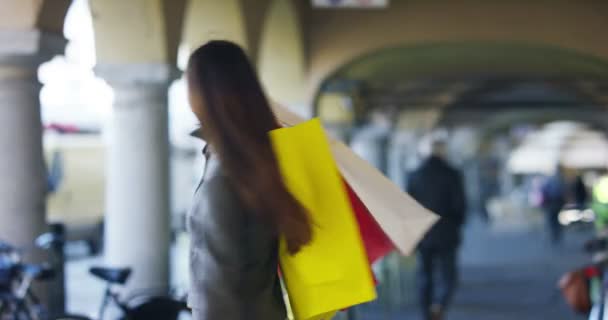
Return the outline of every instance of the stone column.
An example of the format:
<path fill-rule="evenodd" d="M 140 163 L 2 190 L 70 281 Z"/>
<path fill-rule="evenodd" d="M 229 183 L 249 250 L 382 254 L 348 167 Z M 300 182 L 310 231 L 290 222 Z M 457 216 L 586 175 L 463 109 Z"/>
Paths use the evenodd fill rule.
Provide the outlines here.
<path fill-rule="evenodd" d="M 153 288 L 167 288 L 169 283 L 170 217 L 168 114 L 167 107 L 167 93 L 171 78 L 171 69 L 165 65 L 103 65 L 96 68 L 97 73 L 105 79 L 113 87 L 115 96 L 112 120 L 109 129 L 108 142 L 105 229 L 105 259 L 109 266 L 133 267 L 133 273 L 128 285 L 128 291 Z"/>
<path fill-rule="evenodd" d="M 43 155 L 41 117 L 39 96 L 41 88 L 37 74 L 40 64 L 49 60 L 55 55 L 63 52 L 66 42 L 62 36 L 46 34 L 36 30 L 0 31 L 0 204 L 0 240 L 9 242 L 21 248 L 31 249 L 36 237 L 46 231 L 45 207 L 47 188 L 47 175 Z M 50 288 L 52 294 L 51 309 L 63 310 L 63 285 L 58 283 Z M 40 262 L 47 257 L 39 250 L 26 250 L 24 258 L 29 262 Z M 46 296 L 44 288 L 40 287 L 39 294 Z"/>

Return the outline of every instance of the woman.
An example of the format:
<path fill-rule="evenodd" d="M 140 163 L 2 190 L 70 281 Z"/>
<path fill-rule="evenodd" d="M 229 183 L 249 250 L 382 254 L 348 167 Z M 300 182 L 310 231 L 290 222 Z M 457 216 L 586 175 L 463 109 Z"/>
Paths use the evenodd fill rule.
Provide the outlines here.
<path fill-rule="evenodd" d="M 213 41 L 197 49 L 190 58 L 187 73 L 190 104 L 201 125 L 201 134 L 211 147 L 203 181 L 196 193 L 190 216 L 190 226 L 192 235 L 191 254 L 191 287 L 189 302 L 196 320 L 234 320 L 238 319 L 285 320 L 286 316 L 277 273 L 278 259 L 278 238 L 283 237 L 291 254 L 296 253 L 311 240 L 311 228 L 306 211 L 287 190 L 282 180 L 267 132 L 279 127 L 254 70 L 243 50 L 233 43 L 222 41 Z"/>

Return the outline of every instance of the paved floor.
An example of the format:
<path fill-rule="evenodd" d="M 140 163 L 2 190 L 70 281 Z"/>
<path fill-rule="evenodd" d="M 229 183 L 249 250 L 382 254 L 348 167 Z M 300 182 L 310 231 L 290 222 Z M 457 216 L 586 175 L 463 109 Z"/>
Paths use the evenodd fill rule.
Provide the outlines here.
<path fill-rule="evenodd" d="M 87 257 L 69 262 L 66 267 L 67 279 L 66 289 L 67 293 L 67 308 L 69 312 L 88 316 L 94 319 L 97 318 L 105 287 L 103 282 L 92 277 L 88 271 L 91 266 L 99 265 L 103 266 L 103 259 L 100 257 Z M 173 256 L 171 268 L 173 272 L 171 281 L 177 294 L 185 292 L 188 281 L 188 237 L 184 235 L 178 237 L 177 244 L 173 249 L 172 256 Z M 116 319 L 117 310 L 110 310 L 108 314 L 101 320 L 112 319 Z M 73 251 L 87 251 L 77 248 L 73 248 Z"/>
<path fill-rule="evenodd" d="M 468 226 L 461 256 L 461 285 L 447 320 L 556 320 L 583 319 L 573 314 L 564 304 L 556 287 L 556 283 L 562 273 L 572 268 L 587 263 L 588 257 L 579 252 L 583 240 L 588 237 L 589 232 L 570 230 L 567 234 L 566 242 L 562 248 L 554 249 L 547 245 L 544 231 L 539 227 L 511 230 L 496 230 L 474 221 Z M 385 279 L 385 287 L 381 288 L 383 298 L 373 304 L 358 308 L 354 316 L 355 320 L 379 320 L 418 319 L 415 300 L 413 260 L 401 259 L 402 271 L 397 282 L 393 279 Z M 102 262 L 99 258 L 91 258 L 71 262 L 68 266 L 68 306 L 71 311 L 95 316 L 103 288 L 102 283 L 88 276 L 87 270 L 90 265 Z M 181 277 L 186 269 L 184 251 L 187 241 L 180 241 L 180 249 L 175 252 L 176 256 L 174 269 L 178 275 L 173 280 L 182 287 L 187 279 Z"/>
<path fill-rule="evenodd" d="M 524 230 L 496 231 L 487 229 L 477 221 L 467 227 L 466 238 L 461 256 L 461 285 L 447 318 L 449 320 L 551 320 L 585 319 L 570 311 L 564 303 L 556 286 L 559 277 L 566 271 L 586 263 L 588 257 L 580 252 L 581 244 L 590 233 L 584 230 L 569 230 L 565 243 L 561 248 L 555 249 L 548 245 L 543 230 L 535 227 Z M 419 319 L 414 298 L 415 292 L 413 285 L 409 285 L 404 294 L 409 296 L 408 302 L 398 307 L 380 303 L 359 308 L 353 319 L 359 320 L 378 320 Z"/>

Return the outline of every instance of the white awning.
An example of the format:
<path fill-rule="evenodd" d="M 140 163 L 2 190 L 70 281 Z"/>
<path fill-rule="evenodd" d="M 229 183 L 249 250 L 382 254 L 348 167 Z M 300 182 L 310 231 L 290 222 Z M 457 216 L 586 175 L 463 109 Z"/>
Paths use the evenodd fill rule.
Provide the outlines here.
<path fill-rule="evenodd" d="M 587 169 L 606 168 L 608 164 L 608 139 L 605 134 L 599 131 L 590 129 L 581 124 L 573 122 L 558 122 L 549 124 L 525 137 L 520 145 L 512 152 L 508 161 L 508 168 L 512 173 L 525 174 L 551 174 L 556 166 L 560 163 L 567 167 L 577 169 Z"/>

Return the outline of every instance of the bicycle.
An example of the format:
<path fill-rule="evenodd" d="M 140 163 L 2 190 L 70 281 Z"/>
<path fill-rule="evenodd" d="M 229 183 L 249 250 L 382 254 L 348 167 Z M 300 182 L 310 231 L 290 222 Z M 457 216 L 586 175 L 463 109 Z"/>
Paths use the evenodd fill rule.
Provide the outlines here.
<path fill-rule="evenodd" d="M 104 320 L 107 308 L 112 304 L 118 307 L 122 314 L 120 320 L 172 320 L 191 319 L 191 311 L 183 300 L 177 299 L 169 295 L 154 295 L 144 294 L 136 295 L 125 301 L 121 300 L 118 287 L 124 286 L 127 282 L 132 272 L 131 268 L 115 268 L 93 267 L 88 271 L 94 276 L 106 282 L 106 287 L 103 298 L 98 317 L 99 320 Z"/>
<path fill-rule="evenodd" d="M 608 313 L 606 310 L 608 283 L 608 258 L 605 254 L 608 249 L 608 238 L 597 238 L 588 241 L 585 243 L 584 250 L 589 253 L 595 254 L 593 264 L 582 269 L 590 285 L 590 295 L 593 302 L 591 310 L 589 314 L 589 320 L 606 320 Z"/>
<path fill-rule="evenodd" d="M 87 317 L 76 315 L 67 314 L 55 316 L 51 316 L 31 289 L 32 284 L 36 281 L 46 281 L 54 278 L 55 274 L 54 270 L 47 265 L 41 264 L 28 264 L 23 262 L 22 251 L 5 242 L 0 242 L 0 320 L 89 320 Z"/>

